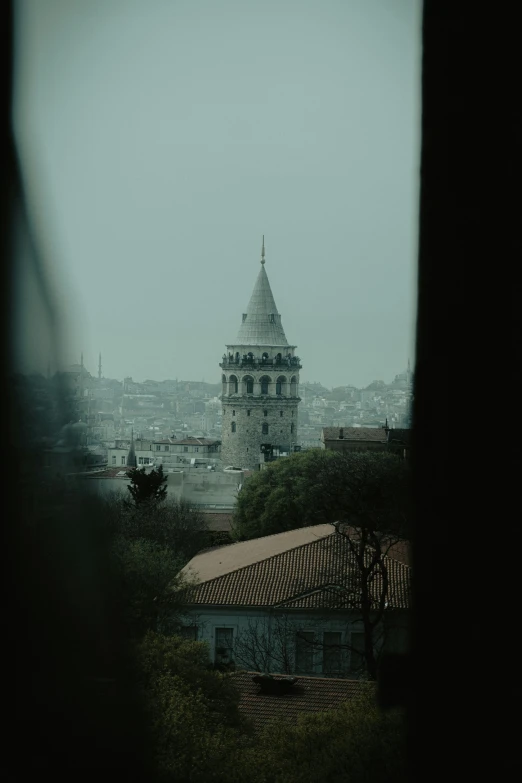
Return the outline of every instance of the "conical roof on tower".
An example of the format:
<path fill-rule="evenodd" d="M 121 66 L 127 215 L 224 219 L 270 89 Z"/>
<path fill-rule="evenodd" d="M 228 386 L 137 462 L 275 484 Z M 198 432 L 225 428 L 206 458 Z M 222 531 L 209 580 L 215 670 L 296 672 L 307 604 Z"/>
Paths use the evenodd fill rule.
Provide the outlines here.
<path fill-rule="evenodd" d="M 237 342 L 241 345 L 258 345 L 287 346 L 288 344 L 281 322 L 281 317 L 278 312 L 265 268 L 265 259 L 264 236 L 263 238 L 261 261 L 261 267 L 246 311 L 243 315 L 243 320 L 238 333 Z"/>

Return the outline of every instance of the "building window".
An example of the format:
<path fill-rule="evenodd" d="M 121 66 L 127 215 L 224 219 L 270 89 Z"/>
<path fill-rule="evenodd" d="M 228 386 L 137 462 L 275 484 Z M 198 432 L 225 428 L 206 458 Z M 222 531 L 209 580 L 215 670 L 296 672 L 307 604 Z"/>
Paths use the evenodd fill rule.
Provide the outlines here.
<path fill-rule="evenodd" d="M 138 461 L 141 466 L 143 463 L 143 457 L 139 457 Z"/>
<path fill-rule="evenodd" d="M 233 433 L 236 432 L 236 422 L 232 422 L 231 425 L 231 430 Z"/>
<path fill-rule="evenodd" d="M 266 395 L 269 393 L 269 380 L 266 376 L 261 379 L 261 394 Z"/>
<path fill-rule="evenodd" d="M 274 314 L 270 314 L 270 321 L 271 323 L 275 323 L 275 316 Z"/>
<path fill-rule="evenodd" d="M 253 380 L 249 379 L 246 384 L 246 390 L 247 394 L 253 394 L 253 388 L 254 384 Z"/>
<path fill-rule="evenodd" d="M 126 464 L 126 458 L 127 457 L 123 456 L 121 458 L 121 464 L 124 465 Z"/>
<path fill-rule="evenodd" d="M 232 413 L 233 416 L 235 416 L 235 410 L 233 410 Z"/>
<path fill-rule="evenodd" d="M 313 671 L 314 661 L 314 632 L 301 632 L 296 633 L 296 672 L 303 673 L 309 673 Z"/>
<path fill-rule="evenodd" d="M 112 456 L 112 464 L 115 465 L 116 465 L 116 456 Z"/>
<path fill-rule="evenodd" d="M 160 451 L 161 449 L 161 445 L 157 444 L 156 447 L 156 451 Z"/>
<path fill-rule="evenodd" d="M 279 381 L 277 381 L 276 384 L 276 393 L 277 395 L 281 395 L 282 391 L 282 383 Z"/>
<path fill-rule="evenodd" d="M 247 411 L 247 416 L 250 416 L 251 415 L 251 411 L 249 408 Z"/>
<path fill-rule="evenodd" d="M 195 452 L 199 452 L 199 447 L 195 447 Z"/>
<path fill-rule="evenodd" d="M 341 643 L 342 641 L 340 632 L 325 632 L 323 635 L 323 674 L 339 674 L 342 670 L 342 652 Z"/>
<path fill-rule="evenodd" d="M 167 453 L 169 450 L 169 445 L 165 445 L 164 449 Z"/>
<path fill-rule="evenodd" d="M 283 411 L 280 411 L 280 417 L 283 417 Z"/>
<path fill-rule="evenodd" d="M 233 628 L 220 627 L 215 629 L 215 663 L 227 664 L 232 662 L 233 658 L 232 654 L 233 648 Z"/>
<path fill-rule="evenodd" d="M 364 658 L 364 632 L 352 632 L 350 638 L 350 670 L 355 673 L 363 671 L 365 667 Z"/>
<path fill-rule="evenodd" d="M 269 431 L 269 425 L 265 423 L 263 423 L 262 426 L 262 433 L 263 435 L 267 435 Z"/>
<path fill-rule="evenodd" d="M 266 409 L 265 411 L 264 409 L 263 414 L 266 418 L 268 414 L 267 410 Z"/>
<path fill-rule="evenodd" d="M 294 410 L 292 408 L 291 414 L 293 418 L 294 415 Z"/>
<path fill-rule="evenodd" d="M 188 452 L 188 446 L 184 446 L 183 449 L 183 450 L 185 453 Z"/>
<path fill-rule="evenodd" d="M 291 434 L 294 434 L 294 425 L 292 422 L 291 427 Z"/>

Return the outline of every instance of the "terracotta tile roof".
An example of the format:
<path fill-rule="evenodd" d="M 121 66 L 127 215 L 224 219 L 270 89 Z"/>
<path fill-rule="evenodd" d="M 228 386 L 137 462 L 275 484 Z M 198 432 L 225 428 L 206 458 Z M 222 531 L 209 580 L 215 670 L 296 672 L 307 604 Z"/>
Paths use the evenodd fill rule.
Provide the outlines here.
<path fill-rule="evenodd" d="M 382 549 L 389 557 L 399 561 L 407 565 L 411 565 L 411 542 L 404 540 L 400 540 L 396 541 L 394 539 L 387 545 L 382 542 Z M 342 531 L 354 538 L 359 534 L 357 529 L 346 524 L 338 523 L 341 531 Z"/>
<path fill-rule="evenodd" d="M 192 565 L 200 559 L 206 566 L 206 574 L 199 572 L 199 584 L 187 591 L 186 602 L 193 605 L 277 607 L 305 609 L 313 608 L 347 609 L 360 607 L 359 570 L 347 538 L 337 532 L 330 524 L 288 532 L 295 534 L 320 528 L 330 528 L 326 536 L 323 530 L 314 540 L 291 547 L 274 554 L 268 554 L 242 566 L 233 556 L 240 544 L 226 546 L 197 555 L 183 571 L 198 576 L 197 569 Z M 387 599 L 389 608 L 409 608 L 410 567 L 404 563 L 386 556 L 389 587 Z M 380 574 L 376 572 L 372 586 L 372 600 L 378 603 L 382 583 Z M 287 534 L 278 535 L 241 544 L 258 544 Z M 368 549 L 365 554 L 369 564 L 372 551 Z M 216 571 L 220 574 L 213 576 L 212 563 L 216 564 Z"/>
<path fill-rule="evenodd" d="M 323 441 L 330 440 L 363 441 L 374 441 L 385 443 L 387 440 L 386 431 L 381 427 L 377 428 L 365 427 L 326 427 L 322 429 L 322 437 Z"/>
<path fill-rule="evenodd" d="M 260 686 L 253 682 L 252 678 L 257 673 L 251 672 L 237 672 L 232 675 L 232 679 L 239 691 L 240 696 L 239 707 L 243 714 L 251 720 L 255 730 L 259 731 L 271 721 L 294 721 L 300 714 L 326 711 L 338 708 L 344 703 L 358 696 L 368 684 L 359 680 L 335 679 L 331 678 L 299 677 L 295 685 L 285 695 L 273 695 L 262 693 Z"/>
<path fill-rule="evenodd" d="M 299 545 L 311 542 L 322 536 L 330 535 L 333 531 L 333 526 L 328 524 L 304 528 L 232 544 L 227 547 L 223 547 L 219 559 L 204 552 L 197 555 L 184 567 L 183 572 L 195 574 L 200 582 L 206 581 L 264 560 L 269 557 L 291 549 L 295 549 Z"/>

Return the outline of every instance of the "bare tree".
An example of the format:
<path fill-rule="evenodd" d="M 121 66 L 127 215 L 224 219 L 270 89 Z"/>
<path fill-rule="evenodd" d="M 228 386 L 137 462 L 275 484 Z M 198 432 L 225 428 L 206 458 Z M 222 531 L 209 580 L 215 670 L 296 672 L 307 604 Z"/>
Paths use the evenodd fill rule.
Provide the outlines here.
<path fill-rule="evenodd" d="M 340 546 L 339 556 L 331 559 L 332 565 L 323 569 L 314 593 L 320 595 L 320 602 L 315 611 L 315 621 L 308 630 L 303 627 L 302 615 L 288 610 L 273 610 L 268 617 L 250 619 L 247 628 L 239 633 L 234 650 L 235 659 L 238 664 L 261 672 L 294 673 L 300 669 L 306 672 L 306 660 L 313 671 L 315 666 L 309 662 L 321 654 L 326 673 L 339 676 L 355 676 L 376 679 L 379 663 L 390 636 L 399 626 L 395 624 L 396 611 L 394 607 L 406 601 L 409 588 L 406 568 L 391 557 L 402 543 L 398 535 L 382 534 L 364 527 L 354 527 L 340 523 L 335 526 L 342 541 L 325 539 L 324 546 Z M 309 583 L 303 578 L 303 596 L 310 595 Z M 344 634 L 330 629 L 339 627 L 344 628 Z"/>
<path fill-rule="evenodd" d="M 234 645 L 234 661 L 245 668 L 265 673 L 274 672 L 282 674 L 290 674 L 295 671 L 296 657 L 295 645 L 294 643 L 297 626 L 288 615 L 272 615 L 267 618 L 249 618 L 248 626 L 239 633 Z"/>

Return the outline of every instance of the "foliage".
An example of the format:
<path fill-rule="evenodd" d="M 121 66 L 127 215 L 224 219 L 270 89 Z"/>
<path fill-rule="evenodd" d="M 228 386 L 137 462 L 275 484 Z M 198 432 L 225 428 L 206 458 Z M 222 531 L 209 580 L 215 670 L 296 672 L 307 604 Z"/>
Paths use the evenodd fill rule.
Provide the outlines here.
<path fill-rule="evenodd" d="M 237 541 L 263 536 L 312 525 L 341 521 L 383 531 L 406 532 L 411 514 L 408 464 L 395 455 L 384 452 L 355 452 L 343 454 L 328 450 L 315 449 L 291 455 L 277 461 L 250 477 L 239 494 L 233 521 L 233 534 Z"/>
<path fill-rule="evenodd" d="M 130 484 L 127 488 L 131 496 L 134 506 L 158 504 L 166 499 L 167 491 L 166 483 L 169 478 L 163 474 L 163 466 L 159 465 L 158 469 L 147 470 L 145 467 L 141 468 L 133 468 L 125 473 L 130 480 Z"/>
<path fill-rule="evenodd" d="M 169 547 L 178 557 L 180 561 L 186 562 L 207 544 L 207 520 L 204 514 L 190 505 L 186 500 L 170 500 L 163 504 L 140 504 L 136 507 L 119 503 L 114 497 L 111 501 L 113 523 L 117 532 L 130 541 L 144 539 L 164 547 Z"/>
<path fill-rule="evenodd" d="M 242 727 L 244 723 L 238 709 L 239 696 L 229 677 L 212 670 L 208 665 L 208 650 L 203 643 L 186 641 L 179 638 L 148 633 L 138 649 L 141 682 L 145 695 L 151 731 L 155 747 L 159 781 L 227 781 L 232 779 L 233 764 L 241 739 L 245 737 Z"/>
<path fill-rule="evenodd" d="M 373 688 L 369 687 L 360 697 L 347 703 L 340 708 L 322 713 L 303 714 L 295 721 L 280 722 L 267 726 L 256 745 L 243 752 L 244 770 L 255 769 L 255 776 L 246 779 L 255 780 L 259 783 L 307 783 L 314 780 L 323 783 L 368 783 L 400 783 L 406 779 L 406 769 L 405 734 L 402 715 L 398 712 L 383 712 L 376 706 Z"/>
<path fill-rule="evenodd" d="M 182 611 L 177 599 L 177 590 L 181 585 L 181 580 L 178 575 L 182 565 L 178 557 L 170 548 L 144 538 L 129 540 L 118 534 L 112 542 L 112 551 L 114 570 L 114 593 L 119 612 L 127 634 L 132 638 L 140 638 L 150 629 L 160 626 L 165 628 L 176 624 Z"/>

